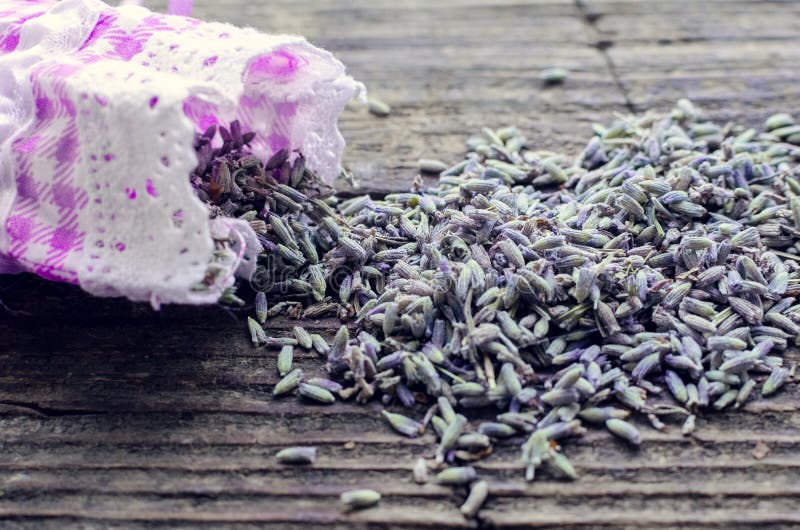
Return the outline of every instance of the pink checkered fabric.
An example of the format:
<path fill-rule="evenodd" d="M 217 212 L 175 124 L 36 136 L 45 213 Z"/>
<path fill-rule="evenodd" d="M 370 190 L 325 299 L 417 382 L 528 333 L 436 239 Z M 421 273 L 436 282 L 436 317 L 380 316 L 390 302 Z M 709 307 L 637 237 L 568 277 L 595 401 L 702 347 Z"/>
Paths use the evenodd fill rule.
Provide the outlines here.
<path fill-rule="evenodd" d="M 197 161 L 192 146 L 193 134 L 215 123 L 226 124 L 235 119 L 257 134 L 252 146 L 264 158 L 283 148 L 302 150 L 310 166 L 328 180 L 337 175 L 344 142 L 335 125 L 345 103 L 363 88 L 344 73 L 344 67 L 329 54 L 312 46 L 300 37 L 264 35 L 256 31 L 179 16 L 156 14 L 136 5 L 113 8 L 97 0 L 36 1 L 0 0 L 0 197 L 0 272 L 30 271 L 51 280 L 76 283 L 97 295 L 122 295 L 151 302 L 212 303 L 233 280 L 234 271 L 245 276 L 252 268 L 258 243 L 247 223 L 233 220 L 211 221 L 187 180 Z M 196 289 L 213 256 L 212 232 L 230 231 L 241 244 L 223 282 L 204 292 Z"/>

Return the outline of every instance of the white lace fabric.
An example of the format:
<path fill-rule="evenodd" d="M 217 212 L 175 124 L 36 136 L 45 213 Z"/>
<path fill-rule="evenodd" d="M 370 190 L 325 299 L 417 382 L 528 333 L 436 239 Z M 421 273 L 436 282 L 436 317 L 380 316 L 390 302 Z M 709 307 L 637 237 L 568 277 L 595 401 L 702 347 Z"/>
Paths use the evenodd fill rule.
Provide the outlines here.
<path fill-rule="evenodd" d="M 32 1 L 0 0 L 0 273 L 28 271 L 53 280 L 76 283 L 93 294 L 162 303 L 212 303 L 234 282 L 234 274 L 248 276 L 261 247 L 248 224 L 234 219 L 209 219 L 208 211 L 193 191 L 188 178 L 198 162 L 193 146 L 194 134 L 215 123 L 226 125 L 238 119 L 244 130 L 256 132 L 253 149 L 263 159 L 283 148 L 302 151 L 309 167 L 329 182 L 338 174 L 344 142 L 335 123 L 346 102 L 363 89 L 334 57 L 297 36 L 274 36 L 219 23 L 206 23 L 185 17 L 156 14 L 135 5 L 113 8 L 97 0 Z M 231 260 L 217 259 L 212 235 L 230 238 Z M 225 269 L 215 282 L 198 289 L 212 264 Z"/>

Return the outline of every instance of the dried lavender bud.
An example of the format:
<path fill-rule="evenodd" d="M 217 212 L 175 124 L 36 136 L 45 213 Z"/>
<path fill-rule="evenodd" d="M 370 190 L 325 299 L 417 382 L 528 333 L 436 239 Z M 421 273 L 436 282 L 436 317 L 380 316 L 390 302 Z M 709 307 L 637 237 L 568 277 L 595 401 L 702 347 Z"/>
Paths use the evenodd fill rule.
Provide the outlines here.
<path fill-rule="evenodd" d="M 762 396 L 767 396 L 776 392 L 785 382 L 789 376 L 789 370 L 782 368 L 774 368 L 767 379 L 763 384 L 761 392 Z"/>
<path fill-rule="evenodd" d="M 641 439 L 639 432 L 634 426 L 620 419 L 613 418 L 606 421 L 606 426 L 612 433 L 634 445 L 640 445 Z"/>
<path fill-rule="evenodd" d="M 263 329 L 259 323 L 250 317 L 248 317 L 248 326 L 253 344 L 256 345 L 267 343 L 268 339 Z"/>
<path fill-rule="evenodd" d="M 460 508 L 461 513 L 466 517 L 470 518 L 475 517 L 487 498 L 489 491 L 488 482 L 481 480 L 474 483 L 467 498 Z"/>
<path fill-rule="evenodd" d="M 570 73 L 566 69 L 558 67 L 553 67 L 543 70 L 539 76 L 546 85 L 553 85 L 563 83 L 566 79 Z"/>
<path fill-rule="evenodd" d="M 293 346 L 289 345 L 283 347 L 279 353 L 277 364 L 278 371 L 281 377 L 285 376 L 290 372 L 292 368 L 293 356 Z"/>
<path fill-rule="evenodd" d="M 605 423 L 606 420 L 614 418 L 619 419 L 625 419 L 630 416 L 630 412 L 626 410 L 613 408 L 614 407 L 591 407 L 582 410 L 578 415 L 583 420 L 593 423 Z"/>
<path fill-rule="evenodd" d="M 427 483 L 428 479 L 428 471 L 427 464 L 424 458 L 418 458 L 413 469 L 413 478 L 415 483 L 419 484 L 423 484 Z"/>
<path fill-rule="evenodd" d="M 371 99 L 368 103 L 368 108 L 370 113 L 376 116 L 381 117 L 386 117 L 390 115 L 392 111 L 391 107 L 387 104 L 382 101 L 374 99 Z"/>
<path fill-rule="evenodd" d="M 331 404 L 336 401 L 332 393 L 325 389 L 317 386 L 304 383 L 300 383 L 298 389 L 299 395 L 313 401 L 324 404 Z"/>
<path fill-rule="evenodd" d="M 316 457 L 316 448 L 312 447 L 292 447 L 281 450 L 277 453 L 276 457 L 280 463 L 296 465 L 313 464 Z"/>
<path fill-rule="evenodd" d="M 418 167 L 421 172 L 433 174 L 440 174 L 448 169 L 448 167 L 445 163 L 438 160 L 428 159 L 420 159 L 418 162 Z"/>
<path fill-rule="evenodd" d="M 264 324 L 268 317 L 268 308 L 266 294 L 260 291 L 256 293 L 255 300 L 255 310 L 257 318 L 260 324 Z"/>
<path fill-rule="evenodd" d="M 295 326 L 293 329 L 293 333 L 299 345 L 304 348 L 309 349 L 313 346 L 313 340 L 310 334 L 303 328 L 299 326 Z"/>
<path fill-rule="evenodd" d="M 444 459 L 444 453 L 449 449 L 453 447 L 462 433 L 467 423 L 467 419 L 462 415 L 458 414 L 453 422 L 447 425 L 440 436 L 441 438 L 437 453 L 437 462 L 442 462 Z"/>
<path fill-rule="evenodd" d="M 453 485 L 458 485 L 470 483 L 475 479 L 477 475 L 475 469 L 467 466 L 468 467 L 452 467 L 444 470 L 437 474 L 437 480 L 440 484 Z"/>
<path fill-rule="evenodd" d="M 480 433 L 492 438 L 503 438 L 513 436 L 517 431 L 511 426 L 506 424 L 494 422 L 485 422 L 480 424 L 478 429 Z"/>
<path fill-rule="evenodd" d="M 423 429 L 422 424 L 400 414 L 392 413 L 384 410 L 380 412 L 387 420 L 392 428 L 396 431 L 408 437 L 414 438 L 419 436 Z"/>
<path fill-rule="evenodd" d="M 491 440 L 487 435 L 479 433 L 469 433 L 461 435 L 458 439 L 457 446 L 460 448 L 471 450 L 481 449 L 485 449 L 491 446 Z"/>
<path fill-rule="evenodd" d="M 299 369 L 295 369 L 282 378 L 276 385 L 273 391 L 273 395 L 277 396 L 285 394 L 297 388 L 303 376 L 303 372 Z"/>
<path fill-rule="evenodd" d="M 542 460 L 555 475 L 573 480 L 577 479 L 578 475 L 572 464 L 569 461 L 563 454 L 554 450 L 552 450 L 546 453 L 546 457 Z"/>
<path fill-rule="evenodd" d="M 319 378 L 311 378 L 305 382 L 310 385 L 317 386 L 335 394 L 340 392 L 343 388 L 342 385 L 336 382 L 329 379 Z"/>
<path fill-rule="evenodd" d="M 381 495 L 377 491 L 366 489 L 360 489 L 343 492 L 340 496 L 340 501 L 347 509 L 362 509 L 374 506 L 380 501 Z"/>

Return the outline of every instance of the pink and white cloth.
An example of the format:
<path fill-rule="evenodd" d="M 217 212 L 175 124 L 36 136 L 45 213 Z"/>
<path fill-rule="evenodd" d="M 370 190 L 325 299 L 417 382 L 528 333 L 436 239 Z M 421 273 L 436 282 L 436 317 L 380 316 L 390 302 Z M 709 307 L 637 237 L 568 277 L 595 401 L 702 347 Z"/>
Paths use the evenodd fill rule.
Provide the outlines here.
<path fill-rule="evenodd" d="M 258 133 L 252 145 L 258 156 L 267 157 L 283 147 L 302 151 L 310 168 L 329 181 L 338 175 L 344 141 L 337 128 L 337 118 L 346 103 L 364 87 L 345 74 L 344 66 L 329 53 L 312 46 L 303 37 L 265 34 L 220 23 L 207 23 L 183 16 L 157 14 L 135 4 L 113 8 L 98 0 L 0 0 L 0 273 L 28 271 L 56 281 L 76 283 L 93 294 L 162 303 L 212 303 L 234 282 L 234 274 L 248 276 L 260 246 L 248 224 L 234 219 L 209 219 L 207 210 L 191 188 L 188 177 L 198 162 L 192 145 L 195 132 L 238 119 L 244 129 Z M 234 258 L 223 265 L 231 272 L 208 289 L 196 290 L 213 260 L 212 234 L 229 234 L 234 241 Z"/>

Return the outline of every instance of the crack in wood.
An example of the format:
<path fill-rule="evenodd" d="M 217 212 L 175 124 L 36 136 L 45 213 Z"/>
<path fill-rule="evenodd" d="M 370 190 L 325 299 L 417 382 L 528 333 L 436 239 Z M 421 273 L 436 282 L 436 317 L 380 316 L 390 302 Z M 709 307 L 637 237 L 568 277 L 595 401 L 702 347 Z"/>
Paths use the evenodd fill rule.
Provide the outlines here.
<path fill-rule="evenodd" d="M 631 112 L 636 112 L 635 106 L 621 78 L 619 71 L 610 54 L 607 50 L 614 45 L 613 39 L 607 38 L 595 38 L 593 46 L 600 53 L 604 60 L 610 75 L 617 89 L 620 93 L 624 100 L 626 108 Z M 599 37 L 602 33 L 596 23 L 603 15 L 591 10 L 584 0 L 575 0 L 575 5 L 579 12 L 583 23 L 589 29 L 590 37 L 597 36 Z"/>
<path fill-rule="evenodd" d="M 100 415 L 107 414 L 109 411 L 86 409 L 61 409 L 42 406 L 38 404 L 11 400 L 0 400 L 0 405 L 13 407 L 21 409 L 26 409 L 31 411 L 38 415 L 49 417 L 60 417 L 86 415 Z"/>

